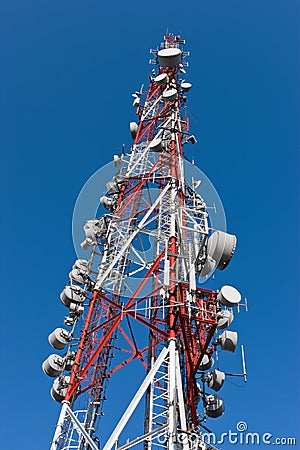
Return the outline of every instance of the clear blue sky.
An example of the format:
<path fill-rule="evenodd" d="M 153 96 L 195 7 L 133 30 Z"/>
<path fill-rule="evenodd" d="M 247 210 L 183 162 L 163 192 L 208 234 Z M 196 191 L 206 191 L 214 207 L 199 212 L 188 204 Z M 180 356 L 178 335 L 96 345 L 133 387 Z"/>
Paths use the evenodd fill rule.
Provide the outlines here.
<path fill-rule="evenodd" d="M 1 246 L 2 301 L 1 316 L 1 419 L 0 447 L 9 450 L 39 450 L 48 449 L 60 407 L 49 396 L 51 380 L 42 373 L 39 365 L 51 351 L 47 341 L 48 333 L 61 324 L 65 311 L 59 300 L 59 293 L 67 281 L 68 273 L 75 259 L 71 233 L 72 212 L 79 190 L 94 171 L 111 160 L 116 148 L 130 143 L 128 123 L 135 118 L 131 103 L 131 93 L 147 82 L 149 50 L 160 42 L 167 27 L 174 33 L 181 32 L 191 53 L 187 79 L 194 84 L 189 98 L 192 132 L 198 137 L 198 144 L 188 149 L 187 154 L 208 175 L 220 194 L 226 211 L 229 231 L 238 234 L 238 248 L 230 267 L 215 278 L 215 289 L 226 283 L 237 286 L 249 300 L 249 314 L 241 313 L 235 323 L 246 347 L 249 382 L 243 389 L 227 383 L 221 393 L 227 406 L 225 416 L 209 423 L 216 431 L 234 429 L 237 421 L 246 420 L 250 431 L 269 432 L 276 436 L 296 436 L 300 443 L 299 426 L 299 207 L 299 156 L 299 2 L 295 0 L 201 0 L 162 2 L 74 0 L 2 0 L 0 4 L 1 79 L 1 189 L 2 193 Z M 233 365 L 239 364 L 235 355 Z"/>

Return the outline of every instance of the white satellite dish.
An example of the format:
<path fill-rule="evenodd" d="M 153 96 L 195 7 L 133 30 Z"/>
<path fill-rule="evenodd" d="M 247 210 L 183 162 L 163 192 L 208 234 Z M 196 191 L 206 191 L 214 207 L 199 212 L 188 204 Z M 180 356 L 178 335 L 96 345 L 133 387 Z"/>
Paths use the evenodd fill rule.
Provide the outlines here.
<path fill-rule="evenodd" d="M 69 278 L 74 282 L 80 284 L 85 284 L 85 282 L 87 278 L 87 273 L 80 270 L 81 269 L 75 268 L 69 273 Z"/>
<path fill-rule="evenodd" d="M 114 199 L 106 196 L 103 196 L 100 198 L 100 202 L 104 208 L 108 210 L 113 211 L 115 202 L 114 203 Z"/>
<path fill-rule="evenodd" d="M 234 317 L 233 313 L 229 310 L 227 310 L 223 309 L 217 313 L 217 316 L 218 328 L 221 329 L 227 328 L 232 322 L 234 318 Z"/>
<path fill-rule="evenodd" d="M 86 238 L 91 239 L 89 240 L 95 241 L 96 237 L 99 232 L 101 232 L 101 226 L 103 227 L 102 221 L 103 222 L 102 217 L 101 220 L 95 220 L 93 219 L 87 220 L 83 228 Z"/>
<path fill-rule="evenodd" d="M 130 122 L 129 126 L 131 135 L 133 140 L 135 140 L 137 134 L 138 128 L 138 124 L 135 122 Z"/>
<path fill-rule="evenodd" d="M 206 354 L 203 357 L 199 366 L 199 370 L 201 371 L 205 371 L 209 369 L 213 366 L 214 362 L 214 359 Z"/>
<path fill-rule="evenodd" d="M 53 383 L 50 393 L 53 399 L 57 401 L 57 402 L 61 402 L 64 400 L 70 380 L 70 376 L 62 376 L 57 378 L 56 378 Z"/>
<path fill-rule="evenodd" d="M 176 100 L 178 95 L 177 89 L 173 88 L 169 89 L 166 89 L 163 93 L 162 97 L 165 102 L 172 101 Z"/>
<path fill-rule="evenodd" d="M 183 91 L 183 92 L 187 92 L 191 89 L 192 85 L 191 83 L 187 82 L 182 82 L 181 85 L 180 85 Z"/>
<path fill-rule="evenodd" d="M 216 230 L 211 235 L 208 240 L 207 247 L 207 253 L 212 259 L 216 261 L 217 268 L 221 270 L 225 269 L 229 263 L 232 257 L 235 250 L 236 246 L 237 239 L 235 235 L 232 235 L 222 231 Z"/>
<path fill-rule="evenodd" d="M 88 275 L 88 261 L 87 261 L 83 259 L 79 259 L 77 260 L 76 260 L 72 268 L 72 270 L 69 274 L 70 279 L 77 283 L 82 284 L 86 282 Z"/>
<path fill-rule="evenodd" d="M 51 346 L 59 350 L 63 349 L 69 342 L 72 338 L 72 335 L 66 330 L 62 328 L 57 328 L 49 335 L 48 340 Z"/>
<path fill-rule="evenodd" d="M 208 382 L 208 387 L 214 390 L 215 391 L 219 391 L 223 385 L 225 378 L 225 373 L 218 370 L 214 370 L 208 375 L 208 379 L 207 384 Z"/>
<path fill-rule="evenodd" d="M 158 55 L 159 63 L 161 67 L 174 67 L 178 66 L 181 62 L 182 55 L 182 51 L 178 48 L 174 47 L 176 48 L 168 48 L 158 51 Z"/>
<path fill-rule="evenodd" d="M 233 331 L 225 330 L 219 337 L 218 339 L 222 349 L 223 350 L 231 352 L 235 351 L 238 339 L 238 333 Z"/>
<path fill-rule="evenodd" d="M 169 79 L 168 75 L 165 73 L 161 73 L 163 74 L 159 74 L 156 78 L 155 76 L 154 81 L 157 85 L 163 85 L 168 83 Z"/>
<path fill-rule="evenodd" d="M 64 359 L 60 356 L 56 354 L 51 354 L 42 364 L 42 368 L 45 374 L 51 377 L 56 377 L 63 371 Z"/>
<path fill-rule="evenodd" d="M 72 285 L 71 286 L 67 285 L 61 293 L 60 295 L 60 299 L 64 306 L 70 307 L 71 302 L 76 303 L 81 303 L 83 302 L 85 298 L 85 294 L 83 289 L 78 286 Z"/>
<path fill-rule="evenodd" d="M 226 285 L 221 288 L 221 289 L 217 296 L 217 300 L 219 300 L 221 304 L 232 307 L 237 306 L 241 300 L 241 295 L 239 291 L 235 288 L 231 286 L 227 285 Z"/>
<path fill-rule="evenodd" d="M 219 396 L 215 394 L 210 394 L 205 396 L 205 401 L 204 401 L 206 413 L 209 417 L 213 418 L 217 418 L 223 414 L 225 410 L 223 401 L 220 396 Z"/>
<path fill-rule="evenodd" d="M 74 269 L 76 268 L 81 270 L 83 271 L 87 271 L 88 269 L 89 262 L 87 260 L 83 259 L 77 259 L 74 263 L 72 267 Z"/>
<path fill-rule="evenodd" d="M 216 262 L 209 256 L 208 256 L 205 261 L 203 266 L 200 272 L 200 276 L 205 276 L 212 272 L 215 268 L 216 266 Z"/>
<path fill-rule="evenodd" d="M 162 139 L 160 138 L 155 138 L 150 144 L 150 149 L 154 152 L 161 152 L 163 150 L 163 146 Z"/>

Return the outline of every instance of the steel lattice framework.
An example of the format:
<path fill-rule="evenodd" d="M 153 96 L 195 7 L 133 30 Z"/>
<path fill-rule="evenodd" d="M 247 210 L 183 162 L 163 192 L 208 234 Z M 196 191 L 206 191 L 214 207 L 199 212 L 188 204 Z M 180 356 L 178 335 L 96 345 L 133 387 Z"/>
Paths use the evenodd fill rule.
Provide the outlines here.
<path fill-rule="evenodd" d="M 203 366 L 204 357 L 210 359 L 216 344 L 214 338 L 224 306 L 220 302 L 218 292 L 200 288 L 197 280 L 208 259 L 208 240 L 212 230 L 205 201 L 185 179 L 183 145 L 189 138 L 189 124 L 185 111 L 185 92 L 189 87 L 184 85 L 181 79 L 188 54 L 183 50 L 184 42 L 180 37 L 167 34 L 162 45 L 162 49 L 171 50 L 169 63 L 163 64 L 158 50 L 152 51 L 155 64 L 147 92 L 135 93 L 134 102 L 139 121 L 132 133 L 135 138 L 129 153 L 124 153 L 119 160 L 118 174 L 107 185 L 107 195 L 101 198 L 101 204 L 109 211 L 94 220 L 89 220 L 85 228 L 90 254 L 88 261 L 79 260 L 71 275 L 66 303 L 70 310 L 70 330 L 65 340 L 69 342 L 67 352 L 61 360 L 61 370 L 53 388 L 53 396 L 63 404 L 50 450 L 99 449 L 100 443 L 96 430 L 101 417 L 109 379 L 126 365 L 138 359 L 145 369 L 145 377 L 129 405 L 105 444 L 100 447 L 109 450 L 113 447 L 119 450 L 137 446 L 150 450 L 156 448 L 176 449 L 207 448 L 202 440 L 200 424 L 208 409 L 209 396 L 199 384 L 200 377 L 207 383 Z M 139 428 L 127 443 L 121 434 L 143 397 L 146 405 L 145 414 Z M 172 50 L 177 49 L 181 61 L 172 63 Z"/>

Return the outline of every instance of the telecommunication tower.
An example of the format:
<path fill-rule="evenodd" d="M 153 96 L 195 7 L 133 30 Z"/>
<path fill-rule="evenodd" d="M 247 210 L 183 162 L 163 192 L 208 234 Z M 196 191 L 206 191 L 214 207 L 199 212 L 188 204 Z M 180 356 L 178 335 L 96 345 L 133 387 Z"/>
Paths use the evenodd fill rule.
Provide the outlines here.
<path fill-rule="evenodd" d="M 101 208 L 107 212 L 85 222 L 84 230 L 86 238 L 81 245 L 88 257 L 76 260 L 69 275 L 69 281 L 60 295 L 61 302 L 70 310 L 64 321 L 65 328 L 56 328 L 49 336 L 49 343 L 64 354 L 51 354 L 43 363 L 44 373 L 55 378 L 51 390 L 52 397 L 62 405 L 50 450 L 112 450 L 125 450 L 129 448 L 183 450 L 212 448 L 202 439 L 202 431 L 206 429 L 206 419 L 220 417 L 224 411 L 224 402 L 217 393 L 223 385 L 226 374 L 217 368 L 210 370 L 218 359 L 218 349 L 233 352 L 237 344 L 237 333 L 226 329 L 233 321 L 233 310 L 241 301 L 241 294 L 233 286 L 225 286 L 216 291 L 203 288 L 199 280 L 208 278 L 216 269 L 223 270 L 228 265 L 236 247 L 236 236 L 213 228 L 205 199 L 196 191 L 201 180 L 189 182 L 185 175 L 185 159 L 183 145 L 197 141 L 190 133 L 186 109 L 187 94 L 193 85 L 185 80 L 188 53 L 184 51 L 185 42 L 180 37 L 167 33 L 159 50 L 151 50 L 153 67 L 147 92 L 141 90 L 133 93 L 133 103 L 139 121 L 130 123 L 130 131 L 134 142 L 129 151 L 114 157 L 115 176 L 106 184 L 107 192 L 100 199 Z M 144 374 L 129 404 L 125 405 L 121 418 L 111 416 L 112 431 L 101 430 L 101 417 L 105 412 L 105 401 L 110 395 L 108 384 L 118 372 L 137 362 L 143 367 Z M 138 374 L 133 367 L 125 383 L 130 384 Z M 243 377 L 247 381 L 242 347 Z M 136 412 L 143 405 L 143 416 L 136 417 Z"/>

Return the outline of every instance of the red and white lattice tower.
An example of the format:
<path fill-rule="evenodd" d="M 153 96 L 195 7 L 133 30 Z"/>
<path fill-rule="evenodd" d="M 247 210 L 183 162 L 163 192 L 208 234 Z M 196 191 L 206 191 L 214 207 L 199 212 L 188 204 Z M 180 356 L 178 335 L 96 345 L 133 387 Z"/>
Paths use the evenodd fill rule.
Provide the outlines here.
<path fill-rule="evenodd" d="M 213 354 L 219 346 L 223 350 L 234 351 L 238 333 L 226 330 L 217 335 L 219 330 L 229 326 L 233 318 L 232 309 L 241 299 L 239 292 L 231 286 L 225 286 L 219 291 L 203 289 L 199 284 L 199 277 L 207 277 L 216 269 L 224 269 L 230 261 L 236 242 L 235 236 L 213 229 L 205 200 L 197 191 L 198 182 L 189 183 L 185 176 L 184 144 L 196 142 L 189 132 L 189 124 L 186 115 L 186 95 L 192 85 L 184 80 L 187 53 L 183 49 L 185 43 L 180 37 L 166 34 L 160 50 L 152 50 L 154 66 L 147 92 L 135 92 L 133 101 L 139 120 L 129 125 L 134 142 L 129 152 L 115 158 L 116 175 L 107 184 L 107 193 L 99 200 L 107 212 L 94 219 L 88 220 L 84 228 L 86 238 L 82 245 L 89 257 L 76 261 L 70 274 L 70 281 L 61 294 L 61 301 L 69 310 L 69 315 L 64 321 L 66 328 L 58 328 L 50 334 L 49 340 L 53 347 L 65 351 L 63 355 L 50 355 L 43 364 L 43 370 L 49 375 L 55 377 L 51 392 L 54 399 L 61 403 L 61 409 L 50 450 L 98 450 L 124 450 L 131 447 L 142 447 L 146 450 L 163 448 L 171 450 L 176 449 L 209 448 L 202 439 L 202 426 L 207 417 L 219 417 L 224 411 L 223 401 L 215 392 L 221 388 L 226 374 L 217 369 L 209 371 L 213 364 Z M 139 383 L 129 404 L 125 404 L 121 418 L 111 416 L 112 431 L 107 436 L 107 426 L 101 432 L 101 417 L 105 412 L 105 399 L 110 397 L 108 382 L 129 363 L 133 370 L 127 373 L 126 384 L 136 384 L 134 363 L 144 366 L 144 378 Z M 144 415 L 137 418 L 135 413 L 140 404 L 145 405 Z"/>

